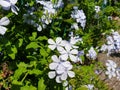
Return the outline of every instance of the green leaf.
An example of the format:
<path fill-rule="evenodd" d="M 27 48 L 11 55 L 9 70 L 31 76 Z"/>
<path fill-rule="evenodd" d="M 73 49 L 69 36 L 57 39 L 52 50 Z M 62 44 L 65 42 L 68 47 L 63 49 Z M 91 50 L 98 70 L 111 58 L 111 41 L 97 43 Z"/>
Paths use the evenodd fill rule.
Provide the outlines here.
<path fill-rule="evenodd" d="M 41 48 L 40 51 L 40 55 L 44 56 L 42 57 L 47 57 L 48 55 L 48 54 L 45 49 Z"/>
<path fill-rule="evenodd" d="M 18 39 L 18 41 L 16 42 L 16 46 L 19 47 L 21 47 L 23 43 L 23 39 L 22 38 Z"/>
<path fill-rule="evenodd" d="M 71 24 L 74 22 L 72 19 L 71 19 L 67 19 L 63 21 Z"/>
<path fill-rule="evenodd" d="M 11 59 L 15 59 L 15 56 L 17 52 L 17 49 L 14 44 L 10 49 L 9 47 L 7 51 L 8 55 L 9 56 L 11 57 Z"/>
<path fill-rule="evenodd" d="M 38 90 L 45 90 L 46 87 L 44 83 L 44 79 L 42 77 L 38 82 Z"/>
<path fill-rule="evenodd" d="M 41 41 L 49 39 L 45 36 L 40 36 L 36 39 L 40 41 Z"/>
<path fill-rule="evenodd" d="M 13 79 L 12 84 L 17 85 L 22 85 L 22 82 L 20 81 L 14 80 Z"/>
<path fill-rule="evenodd" d="M 31 48 L 35 49 L 39 47 L 41 47 L 36 43 L 38 42 L 30 42 L 26 47 L 26 49 L 30 49 Z"/>
<path fill-rule="evenodd" d="M 35 39 L 37 36 L 37 32 L 33 32 L 32 35 L 33 38 Z"/>
<path fill-rule="evenodd" d="M 29 40 L 34 41 L 35 40 L 37 36 L 37 32 L 33 32 L 32 34 L 33 35 L 29 37 Z"/>
<path fill-rule="evenodd" d="M 29 74 L 32 75 L 33 74 L 38 75 L 42 74 L 42 71 L 41 71 L 37 69 L 32 69 L 34 70 L 29 70 Z"/>
<path fill-rule="evenodd" d="M 22 74 L 26 72 L 27 70 L 26 71 L 27 66 L 28 65 L 23 62 L 21 62 L 17 65 L 18 67 L 19 68 L 15 71 L 14 75 L 14 79 L 18 80 Z"/>
<path fill-rule="evenodd" d="M 31 85 L 30 86 L 26 85 L 26 86 L 21 87 L 20 90 L 37 90 L 37 88 Z"/>

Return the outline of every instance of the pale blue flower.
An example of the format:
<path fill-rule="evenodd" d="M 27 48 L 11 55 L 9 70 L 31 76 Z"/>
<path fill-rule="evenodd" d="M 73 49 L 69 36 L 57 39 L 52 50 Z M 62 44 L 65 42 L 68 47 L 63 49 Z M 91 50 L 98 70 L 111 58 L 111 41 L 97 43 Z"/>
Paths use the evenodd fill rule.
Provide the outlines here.
<path fill-rule="evenodd" d="M 7 26 L 10 22 L 8 18 L 6 17 L 4 17 L 0 19 L 0 34 L 3 35 L 4 35 L 7 30 L 8 29 L 4 26 Z"/>
<path fill-rule="evenodd" d="M 11 9 L 11 11 L 17 15 L 18 13 L 16 12 L 20 10 L 19 9 L 15 4 L 16 4 L 18 0 L 0 0 L 0 5 L 4 8 L 2 9 L 7 10 Z"/>

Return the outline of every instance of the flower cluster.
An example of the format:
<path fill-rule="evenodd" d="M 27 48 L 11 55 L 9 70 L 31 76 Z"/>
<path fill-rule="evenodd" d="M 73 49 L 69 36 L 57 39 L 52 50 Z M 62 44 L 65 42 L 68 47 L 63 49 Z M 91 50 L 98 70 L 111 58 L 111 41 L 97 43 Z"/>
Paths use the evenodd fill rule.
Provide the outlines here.
<path fill-rule="evenodd" d="M 48 43 L 49 43 L 48 47 L 52 50 L 58 49 L 57 50 L 60 54 L 58 58 L 56 55 L 53 55 L 52 58 L 53 62 L 49 65 L 49 67 L 51 70 L 55 70 L 54 71 L 50 71 L 48 74 L 49 78 L 54 78 L 56 75 L 56 81 L 57 83 L 61 83 L 62 81 L 67 80 L 67 76 L 71 77 L 71 78 L 75 76 L 75 74 L 72 70 L 71 72 L 72 66 L 72 64 L 67 60 L 70 60 L 75 63 L 78 62 L 82 62 L 80 58 L 79 57 L 81 54 L 78 52 L 77 47 L 77 46 L 75 47 L 76 40 L 74 37 L 74 40 L 69 39 L 71 40 L 70 41 L 62 40 L 62 39 L 61 37 L 57 37 L 55 41 L 52 39 L 48 39 Z"/>
<path fill-rule="evenodd" d="M 118 80 L 120 80 L 120 70 L 115 62 L 111 60 L 107 60 L 106 67 L 107 65 L 107 71 L 104 73 L 109 76 L 107 77 L 110 79 L 113 77 L 117 77 Z"/>
<path fill-rule="evenodd" d="M 73 76 L 74 78 L 75 74 L 72 70 L 71 72 L 72 67 L 71 63 L 68 61 L 62 60 L 60 56 L 59 58 L 55 55 L 53 55 L 52 58 L 53 61 L 50 65 L 49 63 L 49 67 L 51 70 L 55 70 L 54 71 L 50 71 L 48 74 L 49 78 L 51 78 L 51 79 L 55 77 L 56 75 L 56 81 L 57 83 L 61 83 L 62 81 L 66 80 L 68 76 L 72 78 Z"/>
<path fill-rule="evenodd" d="M 51 23 L 52 21 L 52 16 L 53 16 L 57 13 L 57 9 L 63 6 L 63 4 L 62 0 L 57 0 L 59 1 L 55 3 L 55 4 L 51 2 L 53 1 L 41 1 L 37 0 L 37 3 L 41 4 L 42 6 L 43 4 L 43 9 L 44 9 L 42 17 L 39 19 L 40 23 L 41 21 L 43 25 L 47 25 Z"/>
<path fill-rule="evenodd" d="M 120 50 L 120 36 L 118 32 L 117 31 L 115 32 L 113 31 L 111 36 L 107 36 L 107 44 L 102 45 L 101 50 L 102 51 L 107 51 L 108 52 L 107 55 L 109 55 L 113 53 L 118 53 Z"/>
<path fill-rule="evenodd" d="M 86 17 L 83 11 L 84 10 L 79 10 L 77 6 L 74 6 L 73 8 L 74 10 L 72 12 L 71 17 L 76 20 L 76 21 L 79 25 L 80 22 L 82 28 L 84 29 L 85 27 L 86 21 Z M 78 24 L 74 24 L 72 25 L 77 27 L 77 25 Z M 77 29 L 78 29 L 79 28 L 77 28 Z"/>

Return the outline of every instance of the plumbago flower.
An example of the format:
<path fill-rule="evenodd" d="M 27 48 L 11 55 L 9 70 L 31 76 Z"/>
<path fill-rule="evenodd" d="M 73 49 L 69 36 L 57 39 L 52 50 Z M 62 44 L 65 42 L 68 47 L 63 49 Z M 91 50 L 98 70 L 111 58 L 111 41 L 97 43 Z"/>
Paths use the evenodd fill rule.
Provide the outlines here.
<path fill-rule="evenodd" d="M 18 7 L 14 4 L 16 4 L 18 0 L 0 0 L 0 5 L 4 8 L 2 9 L 7 10 L 11 9 L 11 11 L 17 15 L 18 14 L 17 11 L 19 11 Z"/>
<path fill-rule="evenodd" d="M 79 10 L 77 6 L 73 7 L 74 10 L 72 12 L 71 17 L 76 20 L 77 23 L 80 23 L 82 28 L 84 29 L 85 27 L 86 21 L 86 17 L 83 11 L 84 10 Z"/>
<path fill-rule="evenodd" d="M 117 79 L 120 80 L 120 68 L 117 68 L 116 71 Z"/>
<path fill-rule="evenodd" d="M 97 14 L 100 10 L 100 6 L 95 6 L 95 10 Z"/>
<path fill-rule="evenodd" d="M 114 30 L 112 30 L 112 34 L 108 36 L 107 36 L 106 40 L 107 38 L 107 44 L 103 44 L 101 48 L 101 51 L 107 51 L 107 55 L 109 55 L 113 53 L 117 53 L 120 52 L 120 36 L 118 32 L 114 32 Z"/>
<path fill-rule="evenodd" d="M 48 74 L 49 78 L 53 79 L 53 77 L 54 79 L 56 75 L 56 81 L 57 83 L 61 83 L 62 81 L 66 80 L 68 76 L 72 78 L 76 75 L 75 74 L 72 70 L 71 72 L 72 67 L 71 63 L 68 61 L 66 61 L 62 60 L 59 56 L 59 58 L 55 55 L 53 55 L 52 58 L 53 61 L 50 65 L 49 63 L 49 68 L 54 71 L 50 71 Z"/>
<path fill-rule="evenodd" d="M 66 48 L 61 51 L 60 52 L 61 55 L 59 56 L 63 59 L 61 60 L 67 60 L 69 57 L 71 61 L 76 62 L 77 61 L 77 57 L 76 57 L 78 53 L 78 50 L 77 49 L 73 49 L 68 45 L 67 45 L 64 47 Z"/>
<path fill-rule="evenodd" d="M 96 60 L 95 59 L 97 58 L 97 54 L 93 47 L 92 46 L 88 52 L 89 53 L 85 55 L 90 59 Z"/>
<path fill-rule="evenodd" d="M 41 3 L 39 4 L 43 5 L 43 10 L 44 8 L 43 15 L 40 19 L 40 20 L 43 24 L 47 24 L 47 25 L 52 22 L 52 20 L 51 15 L 52 17 L 55 13 L 56 15 L 56 9 L 55 11 L 54 6 L 52 2 L 50 1 L 41 1 L 37 0 L 37 3 Z"/>
<path fill-rule="evenodd" d="M 64 42 L 63 42 L 61 37 L 57 37 L 55 42 L 53 39 L 48 39 L 48 45 L 49 43 L 48 47 L 52 50 L 54 50 L 56 47 L 58 51 L 64 50 L 63 49 L 62 45 L 63 46 L 64 46 Z"/>
<path fill-rule="evenodd" d="M 78 36 L 74 36 L 73 32 L 70 32 L 69 37 L 70 35 L 70 41 L 69 39 L 68 45 L 69 45 L 73 48 L 78 48 L 78 46 L 74 45 L 78 42 L 82 42 L 82 38 L 81 38 Z M 67 45 L 67 44 L 66 43 L 66 45 Z"/>
<path fill-rule="evenodd" d="M 93 90 L 94 86 L 93 84 L 87 84 L 89 85 L 85 85 L 88 89 L 89 90 Z"/>
<path fill-rule="evenodd" d="M 0 34 L 3 35 L 4 35 L 7 30 L 7 28 L 3 26 L 5 26 L 8 25 L 10 22 L 8 18 L 6 17 L 4 17 L 0 19 Z"/>
<path fill-rule="evenodd" d="M 107 65 L 107 71 L 104 73 L 109 76 L 108 77 L 110 80 L 111 78 L 116 76 L 116 72 L 117 64 L 111 60 L 107 60 L 106 67 Z"/>

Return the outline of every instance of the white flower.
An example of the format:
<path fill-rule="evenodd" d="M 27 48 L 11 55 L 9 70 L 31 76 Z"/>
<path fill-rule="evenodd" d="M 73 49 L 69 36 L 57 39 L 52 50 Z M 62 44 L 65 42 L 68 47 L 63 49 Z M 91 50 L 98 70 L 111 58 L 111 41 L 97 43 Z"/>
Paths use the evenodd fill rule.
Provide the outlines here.
<path fill-rule="evenodd" d="M 64 87 L 68 86 L 68 81 L 67 80 L 63 82 L 63 86 L 66 86 Z"/>
<path fill-rule="evenodd" d="M 109 76 L 108 77 L 110 80 L 111 78 L 116 76 L 116 72 L 117 64 L 111 60 L 107 60 L 106 67 L 107 65 L 107 71 L 104 73 Z"/>
<path fill-rule="evenodd" d="M 60 58 L 61 56 L 62 60 L 67 60 L 69 57 L 71 60 L 71 61 L 75 62 L 77 58 L 76 57 L 77 53 L 78 55 L 78 50 L 77 49 L 73 49 L 69 46 L 65 46 L 65 50 L 64 48 L 60 53 L 61 53 Z"/>
<path fill-rule="evenodd" d="M 107 36 L 107 44 L 109 45 L 114 43 L 112 36 Z"/>
<path fill-rule="evenodd" d="M 100 50 L 101 51 L 105 52 L 108 48 L 106 44 L 103 44 Z"/>
<path fill-rule="evenodd" d="M 75 74 L 73 71 L 69 71 L 72 69 L 72 66 L 70 62 L 68 61 L 63 61 L 59 56 L 59 58 L 55 55 L 53 55 L 52 58 L 53 62 L 49 64 L 49 66 L 50 70 L 54 70 L 55 71 L 51 71 L 48 73 L 48 77 L 51 79 L 55 78 L 56 75 L 56 81 L 57 83 L 61 83 L 62 81 L 66 80 L 68 76 L 72 78 L 73 76 L 74 78 Z"/>
<path fill-rule="evenodd" d="M 53 42 L 53 39 L 48 39 L 48 44 L 51 44 L 47 46 L 52 50 L 54 50 L 56 47 L 58 51 L 64 50 L 63 49 L 62 45 L 63 47 L 63 42 L 61 37 L 57 37 L 55 42 L 54 40 Z"/>
<path fill-rule="evenodd" d="M 41 32 L 39 31 L 42 31 L 42 29 L 41 25 L 38 25 L 37 30 L 37 31 Z"/>
<path fill-rule="evenodd" d="M 95 10 L 97 14 L 100 10 L 100 6 L 95 6 Z"/>
<path fill-rule="evenodd" d="M 48 77 L 51 79 L 52 79 L 56 76 L 56 72 L 55 71 L 51 71 L 48 73 Z"/>
<path fill-rule="evenodd" d="M 5 26 L 8 25 L 10 22 L 8 18 L 6 17 L 4 17 L 0 19 L 0 34 L 4 35 L 7 30 L 7 28 L 3 26 Z"/>
<path fill-rule="evenodd" d="M 107 61 L 106 65 L 108 70 L 111 69 L 115 71 L 115 70 L 117 66 L 117 64 L 111 60 L 107 60 Z"/>
<path fill-rule="evenodd" d="M 17 11 L 19 11 L 18 7 L 14 4 L 16 4 L 18 0 L 0 0 L 0 4 L 3 8 L 3 9 L 7 10 L 11 9 L 11 11 L 17 15 L 18 14 Z"/>
<path fill-rule="evenodd" d="M 75 77 L 75 73 L 73 71 L 69 71 L 72 69 L 72 65 L 70 64 L 69 63 L 69 67 L 65 67 L 64 71 L 61 75 L 61 80 L 66 80 L 68 76 L 71 78 Z"/>
<path fill-rule="evenodd" d="M 116 76 L 116 74 L 114 70 L 109 70 L 109 69 L 104 73 L 109 76 L 108 77 L 110 80 L 111 78 Z"/>
<path fill-rule="evenodd" d="M 94 60 L 97 58 L 97 54 L 93 47 L 92 46 L 88 52 L 88 54 L 86 54 L 87 57 Z"/>
<path fill-rule="evenodd" d="M 117 68 L 116 71 L 117 79 L 120 80 L 120 68 Z"/>
<path fill-rule="evenodd" d="M 78 10 L 78 7 L 74 6 L 76 7 L 73 7 L 74 11 L 72 11 L 71 17 L 74 19 L 76 19 L 76 22 L 81 24 L 81 26 L 84 30 L 86 22 L 86 17 L 83 11 L 84 10 Z"/>
<path fill-rule="evenodd" d="M 89 90 L 93 90 L 94 86 L 93 84 L 87 84 L 89 85 L 85 85 L 88 89 Z"/>
<path fill-rule="evenodd" d="M 64 65 L 64 67 L 68 67 L 70 63 L 71 62 L 67 61 L 62 60 L 59 56 L 59 58 L 55 55 L 54 55 L 50 58 L 52 58 L 53 62 L 49 64 L 49 68 L 52 70 L 54 70 L 61 69 Z M 61 73 L 59 72 L 58 72 L 59 74 Z"/>

